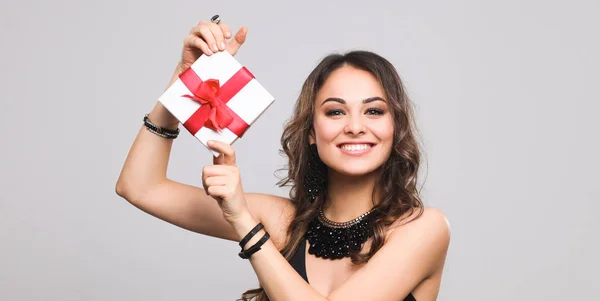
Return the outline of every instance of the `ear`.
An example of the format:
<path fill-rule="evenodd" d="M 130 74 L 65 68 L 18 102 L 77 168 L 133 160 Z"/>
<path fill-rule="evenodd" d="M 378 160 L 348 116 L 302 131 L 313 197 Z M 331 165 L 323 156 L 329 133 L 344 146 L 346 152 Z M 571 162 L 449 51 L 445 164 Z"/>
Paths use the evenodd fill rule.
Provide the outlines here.
<path fill-rule="evenodd" d="M 311 128 L 310 132 L 309 133 L 309 144 L 315 144 L 316 142 L 314 128 L 315 127 Z"/>

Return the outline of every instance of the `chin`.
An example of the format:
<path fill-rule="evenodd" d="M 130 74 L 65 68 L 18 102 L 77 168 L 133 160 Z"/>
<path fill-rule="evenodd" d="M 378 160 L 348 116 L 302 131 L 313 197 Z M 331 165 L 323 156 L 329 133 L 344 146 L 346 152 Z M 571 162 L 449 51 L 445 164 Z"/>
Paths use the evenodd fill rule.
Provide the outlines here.
<path fill-rule="evenodd" d="M 370 174 L 376 170 L 377 169 L 367 170 L 362 169 L 360 170 L 349 170 L 345 169 L 347 170 L 336 170 L 337 173 L 344 176 L 351 177 L 361 177 Z"/>
<path fill-rule="evenodd" d="M 358 177 L 367 175 L 372 173 L 380 169 L 383 163 L 379 164 L 374 162 L 347 162 L 343 161 L 339 161 L 330 166 L 330 169 L 339 174 L 345 176 Z"/>

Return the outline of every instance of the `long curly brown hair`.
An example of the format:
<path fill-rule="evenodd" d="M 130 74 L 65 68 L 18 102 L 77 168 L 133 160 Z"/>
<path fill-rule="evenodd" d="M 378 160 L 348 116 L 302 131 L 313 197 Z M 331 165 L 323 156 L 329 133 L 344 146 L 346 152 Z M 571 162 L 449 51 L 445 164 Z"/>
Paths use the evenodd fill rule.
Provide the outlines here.
<path fill-rule="evenodd" d="M 286 243 L 279 252 L 289 261 L 303 239 L 310 220 L 316 217 L 324 199 L 324 191 L 313 203 L 309 199 L 305 185 L 305 179 L 311 154 L 309 146 L 309 135 L 313 129 L 313 116 L 315 108 L 315 97 L 331 73 L 341 67 L 347 65 L 369 72 L 375 76 L 384 90 L 394 121 L 393 149 L 388 159 L 380 169 L 377 190 L 382 199 L 374 203 L 373 218 L 374 235 L 369 252 L 363 255 L 359 252 L 351 253 L 351 259 L 354 264 L 366 263 L 383 245 L 387 228 L 407 213 L 406 217 L 418 209 L 417 217 L 423 213 L 423 205 L 417 185 L 417 178 L 421 157 L 421 153 L 417 137 L 418 132 L 415 123 L 413 105 L 408 96 L 399 75 L 393 65 L 386 59 L 372 52 L 361 50 L 356 50 L 341 54 L 331 54 L 323 58 L 304 83 L 296 103 L 293 116 L 286 124 L 281 138 L 282 152 L 288 157 L 287 176 L 278 182 L 279 187 L 290 186 L 290 199 L 295 207 L 295 215 L 288 228 Z M 269 299 L 263 287 L 245 291 L 240 300 L 268 301 Z"/>

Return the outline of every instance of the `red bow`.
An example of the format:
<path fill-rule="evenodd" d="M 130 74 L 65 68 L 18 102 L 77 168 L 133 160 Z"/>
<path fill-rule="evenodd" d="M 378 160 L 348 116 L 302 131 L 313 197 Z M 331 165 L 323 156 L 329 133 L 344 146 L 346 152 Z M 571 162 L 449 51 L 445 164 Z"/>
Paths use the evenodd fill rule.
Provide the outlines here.
<path fill-rule="evenodd" d="M 205 81 L 201 80 L 197 74 L 190 67 L 179 76 L 182 82 L 193 95 L 183 95 L 182 97 L 193 99 L 201 104 L 199 108 L 183 123 L 184 127 L 194 136 L 203 126 L 218 131 L 226 128 L 240 138 L 250 126 L 232 110 L 226 104 L 243 88 L 255 77 L 244 67 L 243 67 L 221 86 L 218 80 L 214 79 L 209 79 Z"/>
<path fill-rule="evenodd" d="M 221 131 L 221 129 L 226 127 L 233 121 L 233 117 L 229 113 L 220 97 L 220 92 L 221 88 L 218 80 L 210 79 L 202 82 L 192 91 L 193 95 L 184 95 L 181 97 L 186 97 L 197 101 L 202 105 L 210 105 L 210 111 L 204 124 L 208 128 L 212 129 L 216 131 Z"/>

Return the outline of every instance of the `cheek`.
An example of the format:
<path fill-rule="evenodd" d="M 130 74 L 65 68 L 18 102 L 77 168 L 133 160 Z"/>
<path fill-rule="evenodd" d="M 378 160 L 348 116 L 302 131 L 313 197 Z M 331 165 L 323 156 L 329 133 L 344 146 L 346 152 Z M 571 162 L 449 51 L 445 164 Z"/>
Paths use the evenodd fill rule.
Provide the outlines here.
<path fill-rule="evenodd" d="M 315 130 L 317 144 L 320 142 L 325 143 L 330 142 L 336 138 L 344 128 L 338 123 L 325 120 L 321 119 L 316 119 L 313 125 Z"/>
<path fill-rule="evenodd" d="M 376 123 L 371 127 L 371 130 L 375 136 L 377 136 L 381 141 L 392 144 L 393 140 L 394 132 L 394 127 L 393 122 L 390 117 L 389 119 L 383 119 Z"/>

